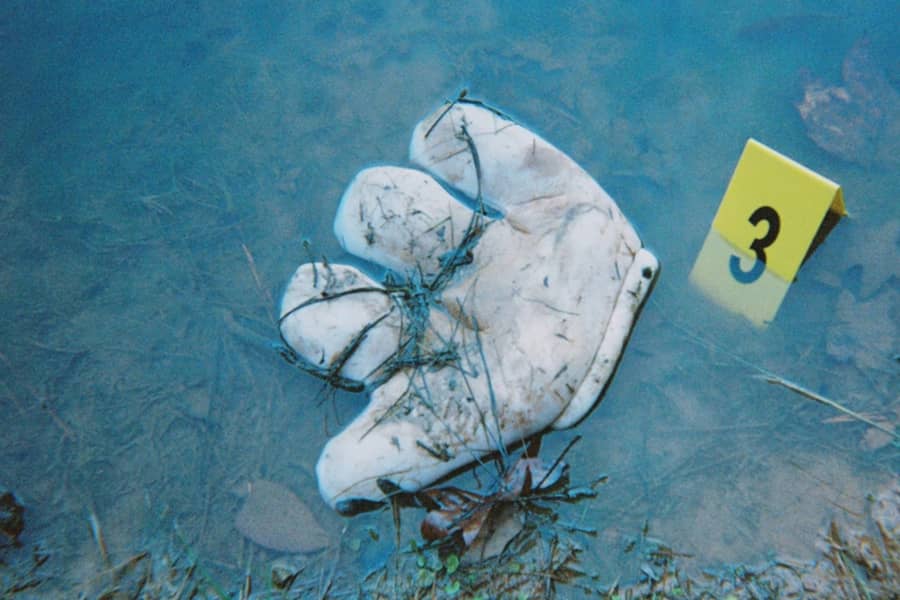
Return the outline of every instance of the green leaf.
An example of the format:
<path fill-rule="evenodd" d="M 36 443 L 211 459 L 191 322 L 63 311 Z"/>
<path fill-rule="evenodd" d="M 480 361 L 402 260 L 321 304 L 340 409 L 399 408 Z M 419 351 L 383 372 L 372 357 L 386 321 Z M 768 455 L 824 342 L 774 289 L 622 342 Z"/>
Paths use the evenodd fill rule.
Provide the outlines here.
<path fill-rule="evenodd" d="M 429 587 L 433 584 L 434 580 L 434 573 L 426 569 L 419 569 L 417 576 L 417 585 L 420 587 Z"/>
<path fill-rule="evenodd" d="M 459 557 L 455 554 L 450 554 L 447 558 L 445 562 L 445 566 L 447 574 L 450 575 L 454 574 L 457 570 L 459 566 Z"/>

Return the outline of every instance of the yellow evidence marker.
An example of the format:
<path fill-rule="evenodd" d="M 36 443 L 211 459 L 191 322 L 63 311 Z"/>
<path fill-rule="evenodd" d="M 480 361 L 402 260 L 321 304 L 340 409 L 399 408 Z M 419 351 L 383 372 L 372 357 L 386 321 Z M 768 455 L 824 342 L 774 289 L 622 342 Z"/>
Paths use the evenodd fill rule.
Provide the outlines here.
<path fill-rule="evenodd" d="M 746 317 L 761 327 L 773 319 L 788 289 L 814 241 L 829 211 L 838 219 L 846 214 L 840 186 L 753 139 L 748 139 L 690 276 L 691 281 L 718 303 Z"/>

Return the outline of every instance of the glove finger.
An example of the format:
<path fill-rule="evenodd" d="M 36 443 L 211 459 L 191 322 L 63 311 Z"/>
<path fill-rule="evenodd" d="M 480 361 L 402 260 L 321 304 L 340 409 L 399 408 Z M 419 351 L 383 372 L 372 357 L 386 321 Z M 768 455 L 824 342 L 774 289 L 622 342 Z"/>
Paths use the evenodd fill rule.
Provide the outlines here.
<path fill-rule="evenodd" d="M 536 134 L 501 115 L 476 103 L 461 101 L 439 109 L 416 126 L 410 146 L 410 157 L 413 163 L 424 168 L 451 186 L 476 199 L 480 193 L 485 202 L 507 215 L 511 212 L 531 209 L 557 199 L 593 204 L 610 213 L 611 218 L 624 221 L 618 207 L 599 185 L 572 159 Z"/>
<path fill-rule="evenodd" d="M 475 402 L 465 401 L 463 385 L 451 390 L 447 384 L 451 379 L 438 372 L 417 373 L 411 369 L 398 373 L 383 385 L 373 391 L 371 400 L 365 411 L 325 445 L 316 467 L 317 478 L 321 495 L 327 503 L 341 513 L 357 512 L 358 507 L 383 500 L 385 495 L 378 483 L 383 479 L 406 491 L 416 491 L 495 448 L 484 436 L 484 430 L 473 411 Z M 463 406 L 470 411 L 468 415 L 453 414 L 453 406 Z M 429 386 L 428 397 L 423 397 L 422 389 Z M 472 382 L 480 388 L 483 379 Z"/>
<path fill-rule="evenodd" d="M 337 212 L 334 229 L 337 237 L 347 251 L 359 257 L 401 273 L 420 267 L 424 274 L 434 274 L 440 270 L 442 257 L 459 246 L 473 218 L 473 212 L 454 198 L 431 176 L 421 171 L 403 168 L 383 166 L 362 170 L 353 180 L 344 194 Z"/>
<path fill-rule="evenodd" d="M 320 492 L 327 503 L 342 513 L 385 498 L 378 480 L 389 480 L 393 486 L 408 492 L 416 491 L 487 454 L 508 446 L 542 429 L 556 418 L 564 408 L 563 400 L 547 396 L 525 383 L 531 370 L 519 348 L 483 347 L 477 336 L 463 330 L 456 330 L 452 343 L 457 359 L 441 368 L 406 368 L 372 391 L 368 407 L 324 447 L 316 468 Z M 501 366 L 497 361 L 500 353 L 505 357 L 519 355 Z M 447 326 L 452 326 L 452 319 L 445 316 Z"/>
<path fill-rule="evenodd" d="M 401 334 L 401 319 L 393 298 L 378 284 L 352 266 L 309 263 L 300 266 L 290 280 L 282 299 L 279 324 L 282 339 L 301 359 L 301 366 L 337 385 L 352 387 L 354 383 L 365 383 L 376 377 L 380 369 L 397 350 Z"/>

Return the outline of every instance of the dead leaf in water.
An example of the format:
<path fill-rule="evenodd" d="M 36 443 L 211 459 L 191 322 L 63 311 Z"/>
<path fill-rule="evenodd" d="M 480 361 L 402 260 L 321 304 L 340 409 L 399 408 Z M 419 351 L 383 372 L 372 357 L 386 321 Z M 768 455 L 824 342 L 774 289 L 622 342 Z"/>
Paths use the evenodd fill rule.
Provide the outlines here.
<path fill-rule="evenodd" d="M 876 162 L 897 165 L 900 154 L 900 94 L 892 86 L 885 74 L 872 57 L 869 42 L 864 39 L 857 42 L 848 52 L 844 60 L 842 70 L 844 86 L 830 86 L 819 80 L 809 80 L 804 86 L 803 99 L 795 105 L 806 126 L 809 137 L 821 148 L 844 159 L 861 164 Z"/>
<path fill-rule="evenodd" d="M 521 508 L 513 503 L 503 503 L 491 512 L 475 538 L 469 546 L 463 558 L 463 563 L 474 563 L 500 555 L 514 538 L 521 532 L 525 524 L 525 516 Z"/>
<path fill-rule="evenodd" d="M 549 490 L 559 483 L 567 474 L 568 465 L 560 460 L 550 463 L 523 455 L 506 470 L 493 493 L 485 496 L 454 487 L 433 488 L 420 491 L 416 495 L 419 501 L 428 511 L 421 524 L 421 533 L 424 539 L 431 541 L 447 539 L 459 535 L 465 549 L 475 545 L 478 554 L 483 558 L 499 554 L 507 544 L 522 528 L 521 516 L 514 502 L 522 497 Z"/>
<path fill-rule="evenodd" d="M 897 352 L 896 340 L 900 334 L 897 317 L 900 304 L 900 293 L 890 287 L 870 299 L 861 302 L 856 300 L 850 292 L 845 291 L 840 294 L 835 311 L 836 320 L 829 330 L 826 343 L 826 350 L 831 357 L 841 362 L 851 362 L 861 369 L 872 372 L 891 373 L 893 368 L 893 357 Z"/>
<path fill-rule="evenodd" d="M 249 484 L 249 492 L 242 507 L 235 520 L 235 526 L 240 533 L 263 547 L 282 552 L 308 553 L 327 547 L 331 541 L 328 534 L 322 529 L 313 513 L 296 495 L 283 485 L 265 480 L 257 480 Z"/>
<path fill-rule="evenodd" d="M 859 296 L 866 300 L 892 279 L 900 280 L 900 261 L 896 260 L 900 249 L 900 219 L 890 219 L 872 227 L 860 228 L 860 232 L 852 241 L 853 254 L 862 266 Z M 844 260 L 851 261 L 849 256 Z"/>
<path fill-rule="evenodd" d="M 866 431 L 863 437 L 860 445 L 865 450 L 873 451 L 885 447 L 894 441 L 893 437 L 887 433 L 878 429 L 869 427 Z"/>

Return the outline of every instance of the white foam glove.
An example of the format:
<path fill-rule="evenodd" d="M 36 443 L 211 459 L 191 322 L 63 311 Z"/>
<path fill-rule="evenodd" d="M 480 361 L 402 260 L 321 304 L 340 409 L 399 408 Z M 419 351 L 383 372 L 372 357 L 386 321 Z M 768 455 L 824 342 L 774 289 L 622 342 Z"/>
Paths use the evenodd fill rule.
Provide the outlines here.
<path fill-rule="evenodd" d="M 658 271 L 658 264 L 612 199 L 576 162 L 535 134 L 479 102 L 461 99 L 442 107 L 416 126 L 410 148 L 411 161 L 423 170 L 385 166 L 360 171 L 344 194 L 335 220 L 335 233 L 346 251 L 394 272 L 379 284 L 352 266 L 321 263 L 302 264 L 289 282 L 281 304 L 281 334 L 298 364 L 340 386 L 368 390 L 371 397 L 367 409 L 326 444 L 316 467 L 321 496 L 333 507 L 347 514 L 384 499 L 386 488 L 416 491 L 477 458 L 550 427 L 563 429 L 576 423 L 595 405 L 614 369 L 641 306 Z M 455 198 L 433 176 L 469 200 L 468 206 Z"/>

